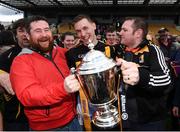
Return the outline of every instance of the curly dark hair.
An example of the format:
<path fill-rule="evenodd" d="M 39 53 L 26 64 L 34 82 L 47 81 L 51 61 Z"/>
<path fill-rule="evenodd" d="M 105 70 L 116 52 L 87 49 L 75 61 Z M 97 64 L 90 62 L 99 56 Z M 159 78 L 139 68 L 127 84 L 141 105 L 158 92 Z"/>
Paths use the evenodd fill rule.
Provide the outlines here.
<path fill-rule="evenodd" d="M 26 19 L 24 18 L 20 19 L 19 19 L 13 23 L 12 30 L 15 35 L 17 34 L 16 30 L 18 29 L 16 28 L 22 27 L 20 28 L 25 28 L 26 23 Z"/>

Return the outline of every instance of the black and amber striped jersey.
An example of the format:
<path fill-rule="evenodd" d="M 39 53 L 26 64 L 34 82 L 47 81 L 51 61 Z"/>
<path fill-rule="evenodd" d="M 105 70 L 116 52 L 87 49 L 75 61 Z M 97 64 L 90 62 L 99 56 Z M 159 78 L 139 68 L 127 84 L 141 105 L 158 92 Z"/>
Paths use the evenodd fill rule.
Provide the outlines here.
<path fill-rule="evenodd" d="M 73 48 L 66 52 L 66 57 L 69 68 L 75 67 L 75 68 L 79 65 L 83 58 L 90 49 L 86 46 L 83 44 L 82 44 L 77 47 Z M 105 44 L 99 41 L 98 42 L 95 46 L 94 49 L 96 50 L 100 50 L 98 51 L 104 52 L 104 53 L 107 57 L 115 59 L 115 52 L 113 47 L 105 45 Z"/>

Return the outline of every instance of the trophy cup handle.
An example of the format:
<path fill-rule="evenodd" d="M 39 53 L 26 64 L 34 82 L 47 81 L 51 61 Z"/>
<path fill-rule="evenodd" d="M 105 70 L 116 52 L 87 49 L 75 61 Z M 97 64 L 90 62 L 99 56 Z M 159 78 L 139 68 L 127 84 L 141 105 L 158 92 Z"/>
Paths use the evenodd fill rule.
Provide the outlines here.
<path fill-rule="evenodd" d="M 71 74 L 76 74 L 76 70 L 75 67 L 72 67 L 70 70 Z"/>
<path fill-rule="evenodd" d="M 115 64 L 114 70 L 116 75 L 117 74 L 119 73 L 120 75 L 121 71 L 120 66 L 116 65 Z"/>
<path fill-rule="evenodd" d="M 89 114 L 88 102 L 86 97 L 87 97 L 84 92 L 83 88 L 84 88 L 81 80 L 75 68 L 73 66 L 70 70 L 72 75 L 73 74 L 74 74 L 78 80 L 81 87 L 81 89 L 79 91 L 80 100 L 81 104 L 81 110 L 83 117 L 83 119 L 82 119 L 84 123 L 85 130 L 88 131 L 92 131 L 91 124 L 91 120 Z M 82 105 L 83 103 L 83 107 Z"/>
<path fill-rule="evenodd" d="M 70 70 L 71 74 L 74 74 L 79 82 L 80 85 L 83 89 L 83 85 L 77 72 L 75 68 L 76 67 L 72 67 Z"/>

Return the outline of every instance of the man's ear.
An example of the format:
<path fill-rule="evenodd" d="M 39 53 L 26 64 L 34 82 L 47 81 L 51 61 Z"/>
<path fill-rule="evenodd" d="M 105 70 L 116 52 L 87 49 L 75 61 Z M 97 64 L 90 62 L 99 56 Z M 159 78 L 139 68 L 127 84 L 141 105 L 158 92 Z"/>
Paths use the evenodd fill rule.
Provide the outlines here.
<path fill-rule="evenodd" d="M 96 24 L 93 22 L 92 24 L 95 30 L 96 30 Z"/>
<path fill-rule="evenodd" d="M 136 36 L 141 37 L 143 34 L 143 30 L 141 29 L 137 29 L 136 32 Z"/>
<path fill-rule="evenodd" d="M 26 32 L 26 36 L 29 41 L 30 39 L 30 35 L 27 33 Z"/>

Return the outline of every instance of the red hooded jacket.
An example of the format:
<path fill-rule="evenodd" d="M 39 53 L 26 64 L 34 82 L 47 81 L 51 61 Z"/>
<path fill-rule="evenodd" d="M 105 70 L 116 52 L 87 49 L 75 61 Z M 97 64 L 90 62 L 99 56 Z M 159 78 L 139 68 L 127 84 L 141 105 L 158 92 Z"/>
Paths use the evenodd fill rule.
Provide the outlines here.
<path fill-rule="evenodd" d="M 70 74 L 69 69 L 67 65 L 65 55 L 66 50 L 58 47 L 53 49 L 52 55 L 52 59 L 48 59 L 48 58 L 40 54 L 29 49 L 23 49 L 20 55 L 15 58 L 12 65 L 10 75 L 12 86 L 17 96 L 20 101 L 25 107 L 25 113 L 29 120 L 30 127 L 34 130 L 46 130 L 63 126 L 67 124 L 75 117 L 76 113 L 75 97 L 74 94 L 69 94 L 65 91 L 64 86 L 64 78 Z"/>

